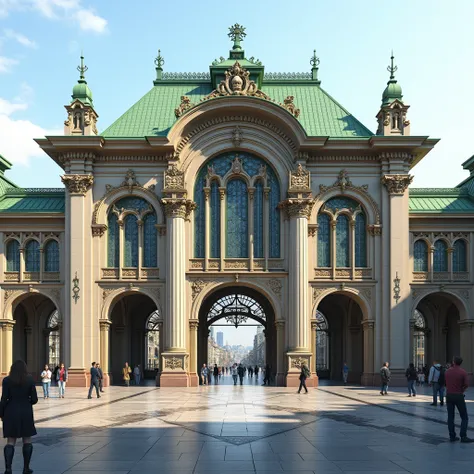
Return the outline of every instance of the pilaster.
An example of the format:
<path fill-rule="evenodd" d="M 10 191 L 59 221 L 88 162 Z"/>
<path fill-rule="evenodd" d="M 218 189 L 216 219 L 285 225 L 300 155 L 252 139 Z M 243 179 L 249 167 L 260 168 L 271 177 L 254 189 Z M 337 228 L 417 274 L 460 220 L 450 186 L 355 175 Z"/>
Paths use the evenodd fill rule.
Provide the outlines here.
<path fill-rule="evenodd" d="M 362 385 L 370 386 L 375 385 L 378 381 L 376 380 L 375 363 L 375 320 L 363 320 L 362 323 L 364 342 L 364 365 L 362 379 L 361 381 Z"/>
<path fill-rule="evenodd" d="M 189 379 L 191 387 L 195 387 L 199 386 L 198 367 L 198 358 L 197 354 L 198 346 L 198 321 L 192 319 L 189 323 L 189 346 L 190 350 L 189 363 Z"/>
<path fill-rule="evenodd" d="M 13 329 L 15 322 L 14 320 L 8 320 L 4 319 L 0 321 L 1 335 L 1 339 L 2 343 L 0 348 L 2 355 L 1 360 L 2 364 L 0 376 L 2 378 L 8 375 L 12 364 L 13 350 Z"/>
<path fill-rule="evenodd" d="M 109 346 L 110 336 L 110 329 L 112 322 L 107 319 L 99 319 L 100 333 L 100 362 L 104 378 L 103 383 L 104 386 L 109 386 L 111 381 L 111 376 L 109 372 L 110 362 L 110 350 Z"/>
<path fill-rule="evenodd" d="M 276 378 L 276 382 L 277 386 L 285 386 L 286 378 L 286 373 L 285 354 L 286 350 L 285 343 L 285 321 L 275 321 L 276 333 L 277 365 L 276 369 L 277 373 Z"/>

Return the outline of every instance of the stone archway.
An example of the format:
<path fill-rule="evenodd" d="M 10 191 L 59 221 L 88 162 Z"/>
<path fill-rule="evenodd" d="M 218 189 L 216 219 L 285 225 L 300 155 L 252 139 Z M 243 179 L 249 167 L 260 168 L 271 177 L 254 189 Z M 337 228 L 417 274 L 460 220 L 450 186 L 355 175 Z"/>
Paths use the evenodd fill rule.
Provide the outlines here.
<path fill-rule="evenodd" d="M 265 347 L 264 364 L 270 364 L 273 378 L 279 383 L 277 375 L 277 362 L 278 358 L 275 315 L 272 305 L 263 294 L 252 288 L 244 286 L 226 286 L 210 293 L 203 301 L 199 311 L 198 346 L 197 367 L 191 367 L 191 372 L 195 371 L 199 374 L 203 363 L 207 364 L 213 362 L 208 359 L 208 343 L 209 329 L 214 322 L 225 321 L 237 327 L 244 322 L 251 320 L 264 327 Z"/>

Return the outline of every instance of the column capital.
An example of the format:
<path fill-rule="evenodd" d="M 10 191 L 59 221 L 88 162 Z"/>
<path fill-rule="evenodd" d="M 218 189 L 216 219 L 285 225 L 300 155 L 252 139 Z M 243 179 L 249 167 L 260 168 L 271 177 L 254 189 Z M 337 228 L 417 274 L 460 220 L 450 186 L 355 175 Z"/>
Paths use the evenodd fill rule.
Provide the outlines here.
<path fill-rule="evenodd" d="M 112 323 L 110 320 L 106 319 L 101 319 L 99 320 L 100 330 L 103 331 L 109 331 L 112 324 Z"/>
<path fill-rule="evenodd" d="M 190 320 L 189 323 L 189 328 L 193 331 L 197 331 L 199 326 L 199 321 L 195 320 Z"/>
<path fill-rule="evenodd" d="M 408 174 L 395 174 L 391 175 L 384 175 L 381 179 L 381 183 L 386 186 L 387 190 L 390 195 L 404 195 L 406 190 L 413 180 L 413 176 Z"/>
<path fill-rule="evenodd" d="M 361 324 L 362 326 L 364 331 L 367 330 L 373 330 L 375 326 L 375 321 L 373 320 L 363 320 Z"/>
<path fill-rule="evenodd" d="M 474 327 L 474 320 L 472 319 L 465 319 L 467 320 L 462 320 L 458 321 L 458 323 L 461 331 L 462 330 L 467 330 Z"/>
<path fill-rule="evenodd" d="M 289 198 L 279 203 L 278 207 L 285 210 L 288 218 L 297 217 L 301 217 L 309 219 L 314 205 L 314 200 L 307 198 Z"/>
<path fill-rule="evenodd" d="M 378 236 L 382 235 L 382 225 L 378 224 L 367 225 L 367 229 L 370 235 L 374 236 Z"/>
<path fill-rule="evenodd" d="M 84 195 L 91 187 L 94 181 L 94 177 L 92 175 L 78 174 L 68 174 L 61 176 L 61 179 L 64 184 L 68 190 L 71 194 Z"/>
<path fill-rule="evenodd" d="M 12 331 L 14 326 L 16 323 L 16 321 L 15 320 L 5 319 L 0 319 L 0 327 L 1 327 L 3 331 Z"/>
<path fill-rule="evenodd" d="M 275 327 L 277 331 L 283 330 L 285 326 L 285 321 L 281 320 L 277 320 L 279 321 L 275 321 Z"/>
<path fill-rule="evenodd" d="M 311 323 L 311 330 L 313 331 L 317 331 L 318 327 L 318 322 L 316 320 L 312 320 Z"/>
<path fill-rule="evenodd" d="M 192 211 L 197 207 L 196 203 L 190 200 L 183 198 L 163 198 L 161 201 L 163 205 L 165 211 L 166 217 L 187 219 Z"/>

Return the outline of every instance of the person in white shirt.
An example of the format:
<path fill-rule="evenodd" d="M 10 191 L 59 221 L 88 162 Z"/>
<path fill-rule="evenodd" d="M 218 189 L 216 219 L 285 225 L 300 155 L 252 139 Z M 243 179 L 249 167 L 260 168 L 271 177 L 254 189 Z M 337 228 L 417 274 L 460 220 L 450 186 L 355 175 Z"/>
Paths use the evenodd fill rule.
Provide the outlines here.
<path fill-rule="evenodd" d="M 52 373 L 49 369 L 49 365 L 45 365 L 44 369 L 41 373 L 42 384 L 43 388 L 44 399 L 50 398 L 49 397 L 49 393 L 51 382 Z"/>

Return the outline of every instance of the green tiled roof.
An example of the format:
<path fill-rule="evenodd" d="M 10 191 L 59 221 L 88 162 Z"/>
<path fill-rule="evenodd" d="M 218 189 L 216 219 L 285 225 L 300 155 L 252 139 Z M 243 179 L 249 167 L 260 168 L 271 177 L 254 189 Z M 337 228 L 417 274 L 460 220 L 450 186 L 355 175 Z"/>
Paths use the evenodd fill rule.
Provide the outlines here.
<path fill-rule="evenodd" d="M 409 190 L 409 212 L 412 214 L 451 214 L 474 213 L 474 199 L 466 189 L 452 188 L 418 189 L 414 188 Z"/>
<path fill-rule="evenodd" d="M 181 101 L 181 96 L 185 95 L 189 97 L 192 103 L 196 104 L 213 90 L 210 81 L 170 81 L 160 81 L 143 97 L 101 134 L 105 137 L 127 137 L 166 136 L 169 130 L 177 120 L 174 113 Z M 294 103 L 301 111 L 298 119 L 305 130 L 308 136 L 355 137 L 369 137 L 374 134 L 362 124 L 313 81 L 269 81 L 262 86 L 262 90 L 278 103 L 282 102 L 289 95 L 294 96 Z M 226 98 L 222 100 L 232 100 L 232 98 Z"/>
<path fill-rule="evenodd" d="M 65 194 L 64 189 L 47 189 L 9 188 L 4 191 L 0 197 L 0 213 L 54 213 L 63 214 L 65 210 Z"/>

